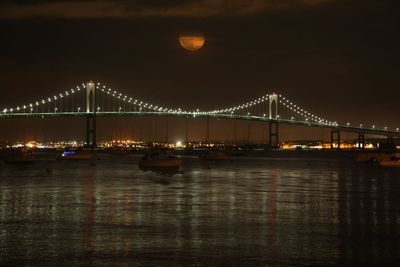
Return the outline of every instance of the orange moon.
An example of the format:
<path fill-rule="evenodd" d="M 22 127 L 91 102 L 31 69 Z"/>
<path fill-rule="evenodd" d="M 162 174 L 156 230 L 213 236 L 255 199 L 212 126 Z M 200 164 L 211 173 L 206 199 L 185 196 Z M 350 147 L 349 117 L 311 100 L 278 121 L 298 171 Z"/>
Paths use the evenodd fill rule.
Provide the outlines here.
<path fill-rule="evenodd" d="M 203 36 L 199 35 L 181 35 L 179 38 L 179 42 L 183 49 L 190 51 L 196 51 L 200 49 L 204 46 L 205 42 L 205 38 Z"/>

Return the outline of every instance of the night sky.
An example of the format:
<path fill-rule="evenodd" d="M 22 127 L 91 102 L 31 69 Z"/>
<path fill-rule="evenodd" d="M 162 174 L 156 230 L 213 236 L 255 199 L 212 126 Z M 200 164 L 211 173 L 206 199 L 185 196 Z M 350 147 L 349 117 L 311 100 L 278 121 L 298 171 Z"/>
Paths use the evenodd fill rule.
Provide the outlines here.
<path fill-rule="evenodd" d="M 348 122 L 370 124 L 392 128 L 400 127 L 400 93 L 399 89 L 400 69 L 400 24 L 398 0 L 226 0 L 180 1 L 176 0 L 102 1 L 9 1 L 0 2 L 0 109 L 39 99 L 89 80 L 99 81 L 136 98 L 163 105 L 205 109 L 211 109 L 243 102 L 273 91 L 281 93 L 320 116 L 343 123 Z M 202 33 L 206 39 L 205 47 L 196 52 L 185 51 L 178 45 L 178 38 L 181 33 Z M 15 128 L 15 121 L 4 125 L 3 121 L 2 134 Z"/>

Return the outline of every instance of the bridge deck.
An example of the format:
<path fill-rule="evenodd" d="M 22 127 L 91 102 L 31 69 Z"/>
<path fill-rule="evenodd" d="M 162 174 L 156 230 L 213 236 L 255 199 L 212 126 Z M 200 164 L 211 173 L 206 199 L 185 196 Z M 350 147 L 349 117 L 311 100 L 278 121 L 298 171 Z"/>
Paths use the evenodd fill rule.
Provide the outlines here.
<path fill-rule="evenodd" d="M 132 111 L 130 112 L 96 112 L 96 117 L 119 116 L 169 116 L 173 117 L 196 118 L 224 119 L 231 120 L 259 121 L 260 122 L 270 122 L 282 124 L 305 126 L 309 127 L 326 128 L 346 132 L 352 132 L 356 133 L 387 136 L 400 137 L 400 131 L 392 131 L 381 129 L 357 127 L 340 125 L 330 125 L 322 123 L 310 121 L 305 121 L 282 119 L 272 119 L 262 116 L 253 116 L 230 114 L 197 113 L 177 112 L 148 112 Z M 63 117 L 86 117 L 94 114 L 91 113 L 79 112 L 50 112 L 48 113 L 18 113 L 0 114 L 0 119 L 13 118 L 40 118 Z"/>

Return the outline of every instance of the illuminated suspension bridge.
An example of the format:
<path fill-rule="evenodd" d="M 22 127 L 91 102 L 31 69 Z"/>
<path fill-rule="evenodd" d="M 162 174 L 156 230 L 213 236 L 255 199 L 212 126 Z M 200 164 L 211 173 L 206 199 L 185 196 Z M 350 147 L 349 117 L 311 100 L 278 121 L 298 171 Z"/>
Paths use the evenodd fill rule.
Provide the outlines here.
<path fill-rule="evenodd" d="M 331 148 L 336 141 L 340 149 L 341 132 L 352 132 L 358 134 L 358 142 L 359 148 L 364 148 L 365 140 L 365 135 L 377 135 L 387 137 L 389 143 L 393 144 L 393 137 L 400 137 L 399 129 L 378 128 L 373 125 L 367 127 L 361 124 L 356 126 L 347 123 L 342 125 L 335 121 L 331 121 L 314 114 L 294 103 L 284 96 L 275 93 L 267 94 L 242 104 L 209 111 L 196 110 L 188 110 L 161 106 L 136 99 L 99 83 L 89 82 L 71 89 L 34 101 L 17 106 L 4 108 L 0 112 L 0 118 L 69 117 L 86 117 L 86 145 L 96 147 L 96 117 L 103 116 L 166 116 L 195 118 L 246 120 L 264 122 L 269 124 L 269 145 L 277 145 L 279 141 L 279 124 L 287 124 L 314 127 L 327 128 L 331 130 Z"/>

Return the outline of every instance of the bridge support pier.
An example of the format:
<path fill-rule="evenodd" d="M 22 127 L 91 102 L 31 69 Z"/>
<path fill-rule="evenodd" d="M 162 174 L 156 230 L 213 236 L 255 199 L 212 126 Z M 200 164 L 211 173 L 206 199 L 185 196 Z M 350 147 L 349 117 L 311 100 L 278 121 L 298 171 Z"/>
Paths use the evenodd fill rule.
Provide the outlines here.
<path fill-rule="evenodd" d="M 269 146 L 279 146 L 279 124 L 280 123 L 271 121 L 267 124 L 269 124 Z M 275 142 L 273 142 L 273 140 L 275 137 Z"/>
<path fill-rule="evenodd" d="M 95 114 L 91 114 L 86 116 L 86 146 L 92 149 L 94 149 L 96 146 L 96 118 Z"/>
<path fill-rule="evenodd" d="M 189 141 L 190 143 L 189 136 L 189 117 L 186 117 L 185 122 L 185 147 L 189 147 Z"/>
<path fill-rule="evenodd" d="M 338 147 L 337 145 L 337 149 L 340 149 L 341 143 L 341 135 L 339 130 L 331 130 L 331 143 L 330 145 L 332 150 L 334 148 L 333 143 L 334 145 L 334 141 L 337 141 Z M 334 137 L 336 133 L 336 140 Z"/>
<path fill-rule="evenodd" d="M 169 118 L 167 115 L 166 120 L 166 128 L 165 137 L 165 141 L 166 145 L 168 145 L 169 137 Z"/>
<path fill-rule="evenodd" d="M 206 142 L 209 146 L 210 144 L 210 121 L 209 119 L 211 118 L 207 117 L 206 126 Z"/>
<path fill-rule="evenodd" d="M 387 138 L 387 144 L 390 145 L 394 145 L 394 140 L 392 135 L 388 135 Z"/>
<path fill-rule="evenodd" d="M 358 136 L 358 149 L 364 149 L 365 147 L 365 135 L 363 133 L 359 133 Z"/>

